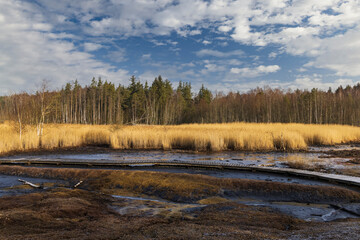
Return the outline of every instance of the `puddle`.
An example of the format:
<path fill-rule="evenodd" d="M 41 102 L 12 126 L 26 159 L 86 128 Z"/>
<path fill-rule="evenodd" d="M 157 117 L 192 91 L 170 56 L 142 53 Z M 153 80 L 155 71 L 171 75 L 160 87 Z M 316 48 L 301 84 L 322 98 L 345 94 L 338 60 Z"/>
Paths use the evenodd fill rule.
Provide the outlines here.
<path fill-rule="evenodd" d="M 336 206 L 329 204 L 318 204 L 290 202 L 270 202 L 253 199 L 238 199 L 240 200 L 235 200 L 236 202 L 252 206 L 259 206 L 268 207 L 276 210 L 280 212 L 306 221 L 310 221 L 323 222 L 332 221 L 340 219 L 353 218 L 359 218 L 360 214 L 360 203 L 347 204 L 344 206 Z"/>
<path fill-rule="evenodd" d="M 360 203 L 347 204 L 344 206 L 334 206 L 330 204 L 311 204 L 292 202 L 269 202 L 265 200 L 246 198 L 229 199 L 228 200 L 251 206 L 263 207 L 267 207 L 288 215 L 307 221 L 325 222 L 348 218 L 358 218 L 360 214 Z M 172 202 L 164 200 L 151 199 L 138 197 L 133 197 L 113 195 L 114 198 L 122 200 L 112 204 L 112 208 L 121 215 L 144 216 L 154 216 L 156 215 L 169 216 L 177 214 L 185 214 L 189 217 L 196 217 L 196 212 L 207 206 L 204 204 L 185 204 Z"/>
<path fill-rule="evenodd" d="M 38 189 L 32 188 L 31 187 L 22 189 L 20 188 L 16 188 L 17 186 L 24 185 L 17 179 L 21 178 L 23 180 L 39 185 L 49 183 L 59 184 L 63 184 L 65 182 L 60 180 L 48 179 L 37 178 L 23 177 L 4 175 L 0 175 L 0 197 L 8 196 L 12 196 L 21 194 L 25 194 L 30 193 L 42 191 L 42 189 Z"/>
<path fill-rule="evenodd" d="M 283 213 L 287 215 L 293 216 L 307 221 L 316 221 L 320 222 L 325 221 L 332 221 L 340 219 L 353 218 L 358 218 L 359 216 L 340 209 L 335 209 L 330 206 L 324 207 L 320 207 L 312 204 L 306 205 L 307 204 L 300 205 L 296 205 L 285 203 L 269 203 L 266 205 Z M 360 204 L 357 205 L 360 206 Z"/>

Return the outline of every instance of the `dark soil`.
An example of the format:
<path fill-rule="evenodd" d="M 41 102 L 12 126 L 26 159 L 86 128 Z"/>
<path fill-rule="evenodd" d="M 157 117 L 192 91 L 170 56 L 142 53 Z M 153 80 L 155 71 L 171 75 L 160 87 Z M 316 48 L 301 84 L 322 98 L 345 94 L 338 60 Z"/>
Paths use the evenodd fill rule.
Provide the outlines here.
<path fill-rule="evenodd" d="M 38 155 L 59 154 L 82 154 L 86 153 L 91 154 L 91 153 L 95 154 L 99 154 L 113 152 L 120 151 L 118 150 L 110 148 L 108 145 L 89 145 L 91 146 L 70 147 L 66 147 L 50 149 L 41 149 L 43 148 L 25 150 L 23 151 L 12 151 L 4 154 L 0 154 L 0 157 L 7 157 L 16 155 L 17 156 L 27 156 Z"/>
<path fill-rule="evenodd" d="M 0 239 L 155 239 L 200 239 L 204 237 L 212 239 L 238 239 L 275 238 L 285 231 L 299 229 L 297 225 L 304 222 L 263 208 L 250 207 L 234 203 L 218 204 L 207 207 L 197 212 L 198 218 L 191 220 L 183 220 L 181 216 L 167 219 L 154 216 L 144 217 L 123 216 L 115 213 L 108 207 L 109 199 L 105 196 L 80 190 L 67 190 L 63 189 L 46 193 L 2 198 L 0 200 Z"/>
<path fill-rule="evenodd" d="M 300 239 L 307 234 L 313 234 L 313 226 L 317 225 L 317 234 L 326 233 L 333 230 L 336 223 L 308 223 L 265 207 L 248 206 L 230 201 L 221 203 L 216 203 L 192 210 L 190 219 L 188 213 L 180 211 L 178 215 L 143 215 L 121 214 L 116 211 L 114 204 L 117 200 L 109 196 L 115 191 L 148 194 L 175 201 L 180 200 L 195 201 L 200 198 L 236 194 L 249 195 L 253 194 L 264 197 L 278 196 L 284 198 L 286 192 L 290 198 L 297 199 L 301 201 L 328 201 L 351 202 L 360 200 L 360 193 L 340 188 L 320 186 L 308 186 L 297 184 L 289 184 L 250 180 L 219 179 L 203 175 L 175 174 L 153 172 L 106 170 L 55 169 L 0 166 L 1 173 L 24 176 L 61 178 L 73 181 L 83 180 L 82 189 L 57 188 L 38 193 L 0 198 L 0 239 L 179 239 L 281 239 L 300 236 Z M 344 223 L 348 232 L 356 232 L 360 222 L 356 220 L 357 225 Z"/>
<path fill-rule="evenodd" d="M 360 177 L 360 168 L 358 168 L 358 167 L 360 163 L 360 150 L 331 150 L 333 151 L 322 152 L 327 155 L 321 157 L 324 158 L 343 158 L 350 159 L 345 163 L 347 164 L 355 166 L 351 168 L 337 169 L 335 173 L 349 175 L 353 176 Z"/>
<path fill-rule="evenodd" d="M 356 164 L 360 164 L 360 158 L 356 158 L 352 159 L 348 161 L 347 162 L 347 163 Z"/>
<path fill-rule="evenodd" d="M 360 150 L 333 150 L 329 151 L 321 152 L 325 154 L 327 155 L 325 156 L 321 156 L 324 158 L 335 158 L 333 157 L 340 158 L 351 158 L 360 159 Z"/>
<path fill-rule="evenodd" d="M 270 209 L 262 207 L 253 207 L 231 202 L 214 204 L 194 211 L 197 216 L 193 219 L 185 218 L 181 215 L 168 218 L 157 216 L 143 216 L 121 215 L 113 211 L 109 206 L 111 199 L 105 195 L 81 190 L 58 189 L 44 193 L 38 193 L 20 196 L 0 198 L 0 239 L 136 239 L 289 239 L 301 239 L 308 237 L 333 236 L 345 236 L 341 239 L 346 239 L 347 234 L 354 236 L 359 233 L 359 221 L 326 223 L 308 223 L 279 213 Z"/>

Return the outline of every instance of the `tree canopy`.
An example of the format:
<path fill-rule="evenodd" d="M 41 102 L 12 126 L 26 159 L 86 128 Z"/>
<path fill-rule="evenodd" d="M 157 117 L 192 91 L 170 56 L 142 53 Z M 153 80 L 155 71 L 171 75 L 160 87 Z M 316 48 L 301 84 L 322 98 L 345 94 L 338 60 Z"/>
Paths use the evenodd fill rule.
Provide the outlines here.
<path fill-rule="evenodd" d="M 330 89 L 325 91 L 314 88 L 310 90 L 302 90 L 298 89 L 294 91 L 268 88 L 256 88 L 245 93 L 235 92 L 224 93 L 218 92 L 213 93 L 203 85 L 198 92 L 193 92 L 191 83 L 180 81 L 175 89 L 170 81 L 159 76 L 151 83 L 142 83 L 133 75 L 128 86 L 117 85 L 105 80 L 93 78 L 88 86 L 81 86 L 77 80 L 66 84 L 60 91 L 51 91 L 43 89 L 33 94 L 23 93 L 0 97 L 0 120 L 19 120 L 20 116 L 26 124 L 38 124 L 40 120 L 46 123 L 106 124 L 160 124 L 205 123 L 220 123 L 240 121 L 249 122 L 268 122 L 334 124 L 360 125 L 360 84 L 353 86 L 340 87 L 334 91 Z"/>

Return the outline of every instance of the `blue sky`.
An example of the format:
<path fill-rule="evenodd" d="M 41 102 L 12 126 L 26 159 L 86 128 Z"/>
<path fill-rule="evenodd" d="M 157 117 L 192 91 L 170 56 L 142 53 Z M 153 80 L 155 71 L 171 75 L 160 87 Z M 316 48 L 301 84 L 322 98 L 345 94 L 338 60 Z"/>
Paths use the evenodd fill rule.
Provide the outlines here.
<path fill-rule="evenodd" d="M 203 84 L 213 91 L 247 91 L 252 88 L 268 86 L 286 89 L 336 88 L 340 85 L 355 85 L 360 79 L 360 0 L 324 0 L 320 1 L 306 0 L 175 0 L 90 0 L 86 1 L 60 0 L 0 0 L 0 95 L 23 91 L 34 91 L 43 79 L 49 80 L 52 89 L 61 88 L 66 83 L 76 79 L 82 84 L 89 84 L 92 77 L 101 77 L 117 84 L 128 85 L 130 76 L 134 75 L 142 82 L 151 81 L 160 74 L 171 81 L 175 87 L 178 81 L 190 81 L 196 90 Z"/>

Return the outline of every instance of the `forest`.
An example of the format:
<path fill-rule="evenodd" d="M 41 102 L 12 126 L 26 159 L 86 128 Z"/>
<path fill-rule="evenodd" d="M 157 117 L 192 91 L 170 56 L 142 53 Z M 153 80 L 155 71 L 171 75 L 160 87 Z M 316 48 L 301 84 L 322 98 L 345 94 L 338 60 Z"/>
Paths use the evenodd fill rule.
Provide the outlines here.
<path fill-rule="evenodd" d="M 360 125 L 360 84 L 353 86 L 340 87 L 335 90 L 330 89 L 325 91 L 314 88 L 310 90 L 286 90 L 268 87 L 253 89 L 245 93 L 235 92 L 224 93 L 220 92 L 212 92 L 203 85 L 198 92 L 194 92 L 190 82 L 179 82 L 177 86 L 173 86 L 169 80 L 165 80 L 160 76 L 156 77 L 152 83 L 142 83 L 133 75 L 128 86 L 119 85 L 117 86 L 113 83 L 93 78 L 89 85 L 82 86 L 76 81 L 67 84 L 60 90 L 56 91 L 50 90 L 45 80 L 36 93 L 19 93 L 0 97 L 0 121 L 8 120 L 26 124 L 40 126 L 47 123 L 88 124 L 123 124 L 134 125 L 138 124 L 159 125 L 170 125 L 188 123 L 226 123 L 231 122 L 292 123 Z"/>

